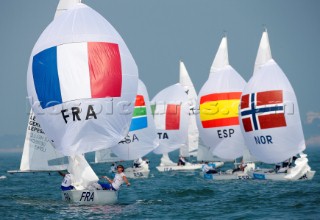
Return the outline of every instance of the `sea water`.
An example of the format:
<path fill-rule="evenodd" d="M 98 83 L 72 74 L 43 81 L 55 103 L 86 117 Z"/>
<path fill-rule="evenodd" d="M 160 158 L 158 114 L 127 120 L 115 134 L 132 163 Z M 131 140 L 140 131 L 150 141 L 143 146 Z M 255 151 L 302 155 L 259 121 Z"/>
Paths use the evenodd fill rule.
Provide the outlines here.
<path fill-rule="evenodd" d="M 170 172 L 160 173 L 155 168 L 160 162 L 160 155 L 149 154 L 151 172 L 148 179 L 132 179 L 130 187 L 122 186 L 118 203 L 114 205 L 103 205 L 81 206 L 64 202 L 61 197 L 60 186 L 62 179 L 56 172 L 51 173 L 19 174 L 7 174 L 6 170 L 18 169 L 22 153 L 0 153 L 0 206 L 0 219 L 133 219 L 320 219 L 320 148 L 308 148 L 306 152 L 309 159 L 309 164 L 317 173 L 312 181 L 282 182 L 251 180 L 215 181 L 202 179 L 199 175 L 199 171 L 185 172 Z M 107 175 L 111 164 L 93 164 L 93 168 L 99 176 Z M 89 154 L 88 160 L 93 160 L 93 156 Z M 177 153 L 171 157 L 177 159 Z M 132 165 L 125 161 L 126 166 Z M 225 167 L 232 167 L 232 163 Z"/>

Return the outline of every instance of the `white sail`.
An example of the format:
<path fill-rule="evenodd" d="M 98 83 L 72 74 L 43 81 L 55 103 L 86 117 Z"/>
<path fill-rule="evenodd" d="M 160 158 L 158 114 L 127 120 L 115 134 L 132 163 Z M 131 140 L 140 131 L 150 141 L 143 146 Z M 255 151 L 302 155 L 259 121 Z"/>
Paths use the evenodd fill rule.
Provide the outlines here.
<path fill-rule="evenodd" d="M 55 15 L 55 18 L 65 11 L 71 8 L 77 4 L 77 3 L 81 3 L 81 0 L 60 0 L 57 7 Z"/>
<path fill-rule="evenodd" d="M 187 144 L 188 130 L 189 106 L 187 94 L 185 92 L 183 87 L 179 83 L 168 87 L 160 92 L 153 98 L 152 103 L 154 110 L 154 119 L 156 130 L 159 140 L 160 145 L 152 152 L 159 154 L 168 153 L 181 147 Z"/>
<path fill-rule="evenodd" d="M 133 160 L 144 156 L 153 150 L 159 145 L 159 141 L 156 133 L 155 126 L 151 110 L 148 93 L 145 85 L 140 79 L 138 85 L 138 90 L 136 98 L 135 106 L 129 132 L 127 136 L 117 144 L 118 145 L 111 148 L 112 152 L 116 154 L 121 160 Z"/>
<path fill-rule="evenodd" d="M 101 163 L 116 162 L 121 160 L 116 154 L 112 152 L 112 148 L 108 148 L 108 149 L 99 150 L 95 152 L 95 163 Z"/>
<path fill-rule="evenodd" d="M 241 156 L 245 147 L 245 143 L 240 129 L 238 115 L 238 108 L 242 91 L 245 85 L 245 82 L 241 76 L 229 65 L 228 56 L 227 38 L 223 37 L 220 45 L 210 70 L 210 75 L 207 81 L 200 90 L 198 102 L 200 113 L 197 117 L 198 126 L 201 138 L 206 146 L 210 148 L 211 152 L 215 155 L 224 159 L 228 159 L 232 160 Z"/>
<path fill-rule="evenodd" d="M 197 157 L 197 161 L 201 162 L 203 161 L 207 161 L 212 163 L 214 161 L 231 162 L 234 160 L 231 160 L 220 158 L 212 154 L 212 153 L 209 148 L 204 145 L 200 137 L 199 142 Z"/>
<path fill-rule="evenodd" d="M 72 175 L 73 183 L 72 183 L 74 187 L 78 190 L 82 190 L 88 188 L 92 183 L 96 183 L 99 179 L 86 160 L 83 155 L 77 155 L 75 156 L 71 156 L 69 157 L 69 161 L 68 172 Z"/>
<path fill-rule="evenodd" d="M 276 163 L 281 162 L 301 152 L 305 149 L 305 142 L 300 117 L 298 105 L 294 91 L 288 79 L 276 62 L 272 59 L 267 32 L 263 32 L 261 41 L 256 60 L 256 64 L 254 73 L 244 90 L 241 99 L 241 104 L 240 108 L 241 114 L 241 127 L 248 147 L 253 156 L 260 161 L 268 163 Z"/>
<path fill-rule="evenodd" d="M 20 167 L 20 171 L 28 172 L 29 171 L 45 171 L 66 170 L 68 163 L 68 158 L 61 154 L 56 151 L 52 145 L 50 140 L 46 136 L 43 131 L 40 125 L 36 120 L 36 118 L 31 110 L 30 114 L 27 129 L 24 145 L 22 157 Z"/>
<path fill-rule="evenodd" d="M 138 83 L 138 70 L 134 60 L 124 41 L 111 24 L 95 11 L 86 5 L 80 3 L 56 17 L 40 36 L 31 53 L 27 77 L 28 93 L 33 110 L 44 131 L 58 151 L 68 156 L 90 152 L 114 146 L 127 135 L 130 125 L 133 105 Z"/>
<path fill-rule="evenodd" d="M 185 91 L 188 96 L 188 99 L 190 103 L 189 119 L 188 132 L 188 140 L 187 145 L 184 145 L 184 147 L 180 148 L 180 155 L 184 157 L 193 156 L 197 156 L 197 152 L 199 141 L 199 132 L 197 126 L 195 111 L 196 106 L 197 94 L 186 68 L 183 62 L 181 60 L 180 63 L 180 78 L 179 83 L 184 87 Z"/>

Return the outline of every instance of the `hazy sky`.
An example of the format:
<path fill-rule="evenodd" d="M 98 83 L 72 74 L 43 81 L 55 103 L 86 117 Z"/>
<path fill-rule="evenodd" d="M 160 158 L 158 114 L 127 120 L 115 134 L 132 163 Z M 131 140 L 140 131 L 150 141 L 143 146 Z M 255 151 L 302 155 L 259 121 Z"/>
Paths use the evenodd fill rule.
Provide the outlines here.
<path fill-rule="evenodd" d="M 320 121 L 320 87 L 319 83 L 320 79 L 319 67 L 320 61 L 320 40 L 320 1 L 314 0 L 218 0 L 84 0 L 83 2 L 102 14 L 118 31 L 122 36 L 134 57 L 138 66 L 141 78 L 147 86 L 150 98 L 154 96 L 157 92 L 166 87 L 177 82 L 179 78 L 179 60 L 183 59 L 198 92 L 207 79 L 211 64 L 224 31 L 227 31 L 230 63 L 243 77 L 247 82 L 252 74 L 256 53 L 263 29 L 264 23 L 268 29 L 273 57 L 285 72 L 295 90 L 299 103 L 300 110 L 306 136 L 316 142 L 320 142 Z M 1 0 L 0 5 L 0 58 L 1 69 L 0 78 L 1 117 L 0 130 L 0 135 L 9 134 L 24 134 L 26 127 L 28 107 L 26 100 L 26 75 L 30 53 L 40 34 L 53 18 L 59 0 Z"/>

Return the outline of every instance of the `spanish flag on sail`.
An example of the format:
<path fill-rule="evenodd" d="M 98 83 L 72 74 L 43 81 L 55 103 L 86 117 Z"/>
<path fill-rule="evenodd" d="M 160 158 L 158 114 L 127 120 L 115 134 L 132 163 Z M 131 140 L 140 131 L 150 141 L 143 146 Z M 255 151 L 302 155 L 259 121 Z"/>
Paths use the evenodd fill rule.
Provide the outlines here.
<path fill-rule="evenodd" d="M 205 95 L 200 98 L 200 120 L 202 124 L 203 128 L 213 128 L 217 127 L 230 126 L 239 125 L 238 112 L 238 107 L 240 103 L 241 92 L 226 92 L 224 93 L 216 93 Z"/>

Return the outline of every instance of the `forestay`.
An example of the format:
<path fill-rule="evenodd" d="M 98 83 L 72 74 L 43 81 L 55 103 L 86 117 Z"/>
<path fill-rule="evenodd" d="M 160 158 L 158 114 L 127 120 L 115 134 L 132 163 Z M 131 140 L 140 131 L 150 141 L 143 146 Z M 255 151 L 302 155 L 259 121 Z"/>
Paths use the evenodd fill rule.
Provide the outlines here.
<path fill-rule="evenodd" d="M 78 4 L 74 7 L 62 13 L 44 30 L 34 47 L 30 58 L 27 79 L 28 83 L 28 93 L 32 107 L 43 129 L 56 148 L 65 155 L 72 155 L 84 153 L 114 146 L 126 136 L 129 130 L 138 81 L 138 71 L 133 57 L 119 34 L 102 16 L 84 4 Z"/>
<path fill-rule="evenodd" d="M 154 151 L 154 153 L 159 154 L 167 153 L 177 149 L 187 144 L 188 130 L 189 106 L 187 94 L 185 92 L 183 87 L 179 83 L 168 87 L 160 92 L 153 98 L 152 102 L 154 114 L 154 119 L 156 130 L 159 140 L 160 145 Z"/>
<path fill-rule="evenodd" d="M 223 37 L 220 45 L 210 70 L 210 74 L 208 79 L 199 92 L 198 105 L 200 112 L 197 119 L 200 136 L 206 146 L 210 148 L 211 152 L 215 155 L 224 159 L 233 159 L 242 156 L 245 146 L 244 140 L 240 129 L 238 115 L 238 108 L 242 91 L 245 85 L 245 81 L 243 79 L 229 64 L 227 42 L 227 38 Z"/>
<path fill-rule="evenodd" d="M 197 156 L 197 153 L 199 141 L 199 132 L 197 127 L 195 111 L 196 106 L 197 94 L 193 84 L 185 66 L 183 62 L 181 60 L 180 63 L 180 78 L 179 83 L 183 86 L 188 97 L 188 99 L 190 103 L 189 118 L 188 131 L 188 138 L 187 145 L 184 145 L 184 147 L 180 148 L 180 155 L 184 157 L 193 156 Z"/>
<path fill-rule="evenodd" d="M 272 59 L 268 36 L 267 32 L 263 32 L 255 64 L 254 74 L 244 89 L 241 99 L 241 123 L 242 131 L 251 154 L 261 161 L 267 163 L 276 163 L 281 162 L 301 152 L 305 149 L 305 142 L 301 124 L 298 105 L 294 91 L 286 76 L 276 62 Z"/>

